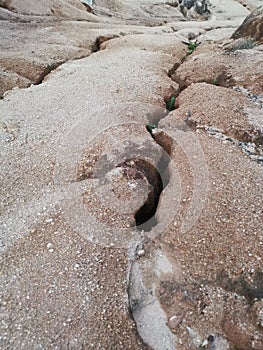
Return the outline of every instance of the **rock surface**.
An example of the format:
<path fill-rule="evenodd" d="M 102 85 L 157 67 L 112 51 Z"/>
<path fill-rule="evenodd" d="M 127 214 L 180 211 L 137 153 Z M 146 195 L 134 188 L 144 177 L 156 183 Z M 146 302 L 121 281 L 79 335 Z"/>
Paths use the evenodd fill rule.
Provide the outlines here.
<path fill-rule="evenodd" d="M 246 18 L 242 24 L 235 32 L 232 37 L 235 39 L 242 37 L 251 38 L 262 43 L 263 43 L 263 6 L 256 10 L 250 15 Z"/>
<path fill-rule="evenodd" d="M 262 221 L 263 139 L 262 40 L 262 9 L 255 10 L 260 1 L 241 0 L 209 1 L 93 1 L 91 10 L 77 0 L 36 2 L 11 0 L 0 2 L 0 99 L 1 199 L 1 324 L 1 349 L 125 349 L 182 350 L 207 349 L 222 350 L 247 349 L 258 350 L 263 348 Z M 197 12 L 199 5 L 206 14 Z"/>
<path fill-rule="evenodd" d="M 76 0 L 60 0 L 58 1 L 50 0 L 43 2 L 36 2 L 32 0 L 18 1 L 20 0 L 3 0 L 0 2 L 0 6 L 10 11 L 24 15 L 48 16 L 61 17 L 65 17 L 71 19 L 83 19 L 89 20 L 93 18 L 90 15 L 86 13 L 86 9 L 84 5 L 80 1 Z"/>

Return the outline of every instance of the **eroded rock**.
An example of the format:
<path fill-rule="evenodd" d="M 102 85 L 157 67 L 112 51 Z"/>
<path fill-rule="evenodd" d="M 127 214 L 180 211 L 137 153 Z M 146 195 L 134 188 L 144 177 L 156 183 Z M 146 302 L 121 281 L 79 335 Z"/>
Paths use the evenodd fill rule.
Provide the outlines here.
<path fill-rule="evenodd" d="M 182 90 L 193 83 L 205 82 L 209 84 L 227 87 L 231 87 L 235 86 L 239 87 L 243 87 L 255 94 L 261 95 L 263 92 L 262 86 L 263 82 L 261 51 L 256 49 L 251 41 L 244 40 L 241 44 L 236 41 L 224 47 L 224 50 L 217 45 L 213 44 L 205 44 L 198 46 L 191 56 L 187 58 L 183 64 L 171 75 L 172 79 L 178 83 Z"/>
<path fill-rule="evenodd" d="M 181 93 L 177 99 L 178 109 L 173 112 L 175 118 L 179 118 L 183 120 L 187 119 L 187 123 L 190 124 L 197 128 L 208 127 L 212 127 L 217 129 L 228 136 L 241 141 L 247 142 L 256 140 L 260 135 L 260 131 L 249 122 L 245 112 L 245 107 L 251 103 L 244 96 L 236 91 L 210 84 L 202 83 L 197 83 L 190 86 Z M 231 96 L 227 104 L 224 102 Z M 172 115 L 168 117 L 171 119 Z"/>
<path fill-rule="evenodd" d="M 253 11 L 249 16 L 248 15 L 244 21 L 235 32 L 232 36 L 232 38 L 236 39 L 241 37 L 250 38 L 256 41 L 263 43 L 263 7 L 261 7 Z"/>
<path fill-rule="evenodd" d="M 2 96 L 6 90 L 7 91 L 13 89 L 14 87 L 25 88 L 31 85 L 31 81 L 30 80 L 15 73 L 2 70 L 0 72 L 0 96 Z"/>
<path fill-rule="evenodd" d="M 257 320 L 260 315 L 260 303 L 249 311 L 252 298 L 259 296 L 255 293 L 260 292 L 260 278 L 255 271 L 259 268 L 261 262 L 259 250 L 255 251 L 252 241 L 259 239 L 260 229 L 255 220 L 258 214 L 253 218 L 248 215 L 250 223 L 246 229 L 240 221 L 238 231 L 249 230 L 253 224 L 254 238 L 249 238 L 253 253 L 245 254 L 240 258 L 239 252 L 235 250 L 236 242 L 240 240 L 240 236 L 236 232 L 233 223 L 236 207 L 246 212 L 248 203 L 244 203 L 243 195 L 237 195 L 237 183 L 246 172 L 246 177 L 254 176 L 255 169 L 250 160 L 244 161 L 243 155 L 229 143 L 211 138 L 200 132 L 197 136 L 199 140 L 205 141 L 203 149 L 210 173 L 210 183 L 208 192 L 209 210 L 207 206 L 196 225 L 186 233 L 182 234 L 180 227 L 180 222 L 176 216 L 176 221 L 160 240 L 166 243 L 163 248 L 165 254 L 175 256 L 181 260 L 183 268 L 181 281 L 171 276 L 166 280 L 164 275 L 160 278 L 159 299 L 169 318 L 175 315 L 185 315 L 173 330 L 179 339 L 176 348 L 181 349 L 201 349 L 206 338 L 207 342 L 204 344 L 208 347 L 209 343 L 207 339 L 212 334 L 215 340 L 216 333 L 224 336 L 217 341 L 218 349 L 225 349 L 234 347 L 257 349 L 262 346 L 262 342 L 260 326 Z M 216 280 L 214 276 L 215 271 L 211 264 L 230 272 L 237 278 L 224 279 L 219 272 Z M 178 130 L 178 123 L 175 117 L 174 122 L 165 118 L 161 124 L 164 131 L 169 132 L 174 127 Z M 247 260 L 253 259 L 253 271 L 246 270 L 243 277 L 241 271 Z M 230 179 L 229 173 L 238 166 L 241 161 L 243 171 L 238 180 L 236 172 Z M 177 146 L 170 156 L 181 163 L 181 156 Z M 246 191 L 250 192 L 249 180 L 238 184 Z M 181 176 L 187 176 L 187 171 L 184 166 L 180 171 Z M 226 222 L 231 222 L 231 229 L 225 230 L 223 228 Z M 258 164 L 256 177 L 261 176 L 261 166 Z M 232 159 L 231 170 L 227 160 L 228 156 Z M 194 336 L 189 336 L 188 328 L 192 329 Z M 231 262 L 239 260 L 238 265 L 233 266 Z M 189 195 L 186 187 L 185 194 L 187 199 Z M 225 153 L 220 155 L 220 150 L 224 149 Z M 216 343 L 211 342 L 211 350 Z M 259 206 L 257 206 L 256 212 L 259 213 Z M 217 156 L 213 154 L 216 148 Z M 211 218 L 217 212 L 216 218 Z M 204 171 L 202 166 L 199 171 Z M 228 175 L 222 175 L 227 171 Z M 197 263 L 198 258 L 202 260 Z"/>
<path fill-rule="evenodd" d="M 87 13 L 84 5 L 78 0 L 70 0 L 48 1 L 37 3 L 31 0 L 27 0 L 22 2 L 18 0 L 2 0 L 0 6 L 13 12 L 25 15 L 50 16 L 71 18 L 72 19 L 81 19 L 92 20 L 91 15 Z"/>
<path fill-rule="evenodd" d="M 34 347 L 133 350 L 149 348 L 179 350 L 249 348 L 257 350 L 262 348 L 262 307 L 261 303 L 262 233 L 262 166 L 240 151 L 239 143 L 245 143 L 248 152 L 256 152 L 256 141 L 262 140 L 262 106 L 260 94 L 260 61 L 262 54 L 261 48 L 239 47 L 223 52 L 216 44 L 208 48 L 200 44 L 190 57 L 181 36 L 191 39 L 188 33 L 193 33 L 194 39 L 205 29 L 226 26 L 234 27 L 248 11 L 239 4 L 231 0 L 231 7 L 216 7 L 217 1 L 211 0 L 215 18 L 236 18 L 223 22 L 195 22 L 189 29 L 189 22 L 170 24 L 171 20 L 184 18 L 175 3 L 165 5 L 163 1 L 128 2 L 100 0 L 94 8 L 96 20 L 79 1 L 48 1 L 38 6 L 32 1 L 15 1 L 1 1 L 2 34 L 3 79 L 11 72 L 6 88 L 40 82 L 49 71 L 60 64 L 43 84 L 7 93 L 1 102 L 1 194 L 2 198 L 1 241 L 2 256 L 1 347 L 29 349 Z M 156 210 L 154 226 L 147 232 L 139 224 Z M 175 110 L 166 117 L 165 103 L 176 96 Z M 98 21 L 106 23 L 94 24 L 79 21 L 62 21 L 62 18 Z M 192 6 L 187 15 L 201 19 Z M 164 26 L 152 28 L 133 24 L 157 25 L 169 22 Z M 148 123 L 153 124 L 151 135 L 146 129 Z M 162 192 L 159 177 L 166 180 Z M 173 32 L 184 27 L 187 34 Z M 82 60 L 63 62 L 86 56 Z M 160 167 L 165 170 L 165 176 L 159 172 Z M 167 154 L 163 163 L 163 149 Z M 143 208 L 139 219 L 138 208 Z"/>

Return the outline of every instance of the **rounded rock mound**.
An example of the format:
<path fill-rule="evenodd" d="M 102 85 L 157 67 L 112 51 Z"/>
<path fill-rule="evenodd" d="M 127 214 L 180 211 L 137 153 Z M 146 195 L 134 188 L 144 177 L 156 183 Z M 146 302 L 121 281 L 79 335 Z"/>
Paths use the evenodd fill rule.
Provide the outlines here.
<path fill-rule="evenodd" d="M 242 24 L 239 26 L 232 36 L 233 39 L 237 39 L 243 37 L 250 38 L 261 43 L 263 43 L 263 6 L 261 6 L 246 17 Z"/>

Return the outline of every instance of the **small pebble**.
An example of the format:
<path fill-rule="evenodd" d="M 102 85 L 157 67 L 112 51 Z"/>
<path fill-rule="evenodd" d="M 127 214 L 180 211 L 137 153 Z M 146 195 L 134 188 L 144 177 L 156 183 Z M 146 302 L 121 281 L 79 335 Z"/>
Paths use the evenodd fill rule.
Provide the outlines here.
<path fill-rule="evenodd" d="M 138 257 L 141 257 L 145 255 L 145 250 L 142 249 L 137 252 Z"/>
<path fill-rule="evenodd" d="M 205 339 L 202 344 L 202 347 L 204 347 L 208 345 L 209 344 L 207 339 Z"/>
<path fill-rule="evenodd" d="M 52 243 L 49 242 L 47 245 L 48 250 L 49 252 L 53 252 L 54 251 Z"/>
<path fill-rule="evenodd" d="M 183 316 L 177 316 L 173 315 L 175 316 L 171 316 L 168 321 L 167 324 L 167 325 L 170 329 L 174 329 L 175 328 L 182 322 L 183 318 Z"/>

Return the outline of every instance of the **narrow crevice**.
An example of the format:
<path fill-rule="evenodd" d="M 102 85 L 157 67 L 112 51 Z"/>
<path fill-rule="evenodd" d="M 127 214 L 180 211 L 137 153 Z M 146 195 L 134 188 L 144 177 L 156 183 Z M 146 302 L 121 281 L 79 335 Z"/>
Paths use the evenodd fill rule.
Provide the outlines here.
<path fill-rule="evenodd" d="M 162 193 L 164 186 L 161 175 L 157 165 L 157 169 L 151 164 L 143 160 L 134 160 L 136 168 L 143 172 L 147 178 L 151 188 L 148 195 L 147 199 L 141 208 L 136 212 L 135 216 L 136 226 L 140 226 L 143 230 L 149 231 L 152 227 L 152 226 L 156 225 L 155 214 L 156 210 L 158 206 L 160 194 Z"/>
<path fill-rule="evenodd" d="M 159 118 L 153 121 L 152 118 L 148 118 L 150 124 L 146 124 L 146 129 L 156 143 L 162 148 L 163 152 L 162 156 L 158 163 L 156 168 L 147 171 L 145 175 L 148 179 L 149 171 L 155 174 L 155 178 L 158 179 L 159 186 L 154 186 L 155 193 L 154 202 L 155 203 L 151 203 L 151 210 L 149 210 L 149 197 L 141 208 L 136 212 L 135 219 L 137 228 L 146 232 L 150 232 L 158 223 L 156 215 L 158 209 L 159 201 L 161 195 L 163 191 L 169 183 L 170 179 L 169 165 L 170 161 L 170 156 L 172 148 L 172 142 L 169 137 L 165 137 L 163 133 L 159 134 L 154 132 L 154 129 L 157 129 L 160 121 L 164 118 L 172 111 L 179 107 L 176 102 L 176 98 L 177 98 L 184 88 L 181 88 L 179 84 L 180 89 L 174 94 L 169 95 L 168 97 L 164 97 L 164 102 L 166 106 L 166 112 Z M 183 59 L 181 63 L 177 63 L 169 70 L 167 74 L 169 78 L 175 73 L 178 68 L 183 62 Z"/>
<path fill-rule="evenodd" d="M 11 1 L 7 1 L 5 2 L 1 2 L 0 7 L 1 8 L 3 8 L 11 12 L 14 12 L 15 10 L 15 8 L 11 6 L 10 5 Z"/>
<path fill-rule="evenodd" d="M 139 167 L 145 174 L 149 182 L 153 188 L 154 193 L 153 197 L 150 192 L 147 200 L 141 208 L 136 212 L 135 217 L 136 225 L 139 230 L 143 230 L 146 232 L 150 232 L 158 223 L 156 215 L 158 209 L 159 201 L 161 195 L 163 191 L 169 183 L 170 177 L 169 167 L 170 159 L 171 148 L 171 144 L 167 143 L 164 143 L 162 139 L 157 136 L 153 134 L 152 129 L 146 128 L 150 134 L 153 139 L 163 150 L 162 155 L 155 169 L 155 167 L 148 163 L 143 165 L 143 169 L 140 164 Z"/>
<path fill-rule="evenodd" d="M 60 61 L 62 62 L 58 62 L 48 65 L 40 75 L 38 79 L 34 85 L 38 85 L 42 84 L 45 78 L 54 70 L 60 66 L 67 61 Z"/>
<path fill-rule="evenodd" d="M 71 60 L 61 60 L 63 61 L 56 62 L 48 65 L 43 71 L 40 75 L 38 79 L 35 83 L 32 84 L 37 85 L 38 85 L 42 84 L 46 77 L 53 71 L 65 63 L 66 63 Z M 72 61 L 74 61 L 82 59 L 90 56 L 91 55 L 90 52 L 89 53 L 82 55 L 79 57 L 72 59 Z"/>
<path fill-rule="evenodd" d="M 239 138 L 235 138 L 224 134 L 222 131 L 212 127 L 204 126 L 198 126 L 195 121 L 189 120 L 189 116 L 192 114 L 189 111 L 185 119 L 186 124 L 193 130 L 199 129 L 203 129 L 207 132 L 212 136 L 223 140 L 231 142 L 236 145 L 252 160 L 256 162 L 261 165 L 263 165 L 263 136 L 261 130 L 255 130 L 255 135 L 249 135 L 248 133 L 244 133 L 243 137 Z M 260 95 L 254 94 L 247 90 L 241 87 L 235 85 L 235 81 L 231 75 L 225 72 L 221 72 L 214 80 L 210 81 L 201 80 L 193 83 L 199 83 L 203 82 L 209 84 L 215 85 L 221 87 L 229 88 L 242 93 L 254 103 L 262 109 L 262 96 Z M 177 95 L 170 95 L 168 99 L 164 99 L 164 101 L 169 108 L 170 111 L 175 110 L 179 108 L 179 104 L 176 102 L 176 98 L 191 84 L 187 84 L 176 76 L 176 72 L 179 67 L 183 64 L 188 55 L 182 59 L 180 64 L 177 62 L 168 72 L 168 77 L 179 85 L 179 89 Z M 173 104 L 173 109 L 171 103 L 172 99 L 174 99 Z"/>
<path fill-rule="evenodd" d="M 182 64 L 178 62 L 176 63 L 175 63 L 173 67 L 170 69 L 169 68 L 168 74 L 167 74 L 170 79 L 171 77 L 179 67 L 179 66 Z"/>
<path fill-rule="evenodd" d="M 88 57 L 92 54 L 97 52 L 101 50 L 101 44 L 114 38 L 120 37 L 116 35 L 112 35 L 114 36 L 101 36 L 97 37 L 91 47 L 91 53 L 88 53 L 77 58 L 73 59 L 74 61 Z M 64 61 L 57 62 L 47 66 L 40 76 L 38 80 L 35 85 L 40 85 L 47 76 L 48 75 L 54 70 L 63 64 L 67 62 L 67 60 L 62 60 Z"/>
<path fill-rule="evenodd" d="M 63 60 L 61 61 L 52 63 L 47 65 L 44 69 L 40 74 L 37 80 L 30 82 L 34 85 L 41 85 L 50 73 L 65 63 L 66 63 L 70 60 Z M 94 42 L 91 48 L 91 52 L 89 52 L 86 54 L 82 55 L 78 57 L 71 60 L 74 61 L 82 59 L 88 57 L 92 54 L 97 52 L 101 50 L 101 44 L 112 39 L 117 38 L 120 36 L 114 35 L 112 36 L 99 36 Z M 4 98 L 1 95 L 0 98 Z"/>
<path fill-rule="evenodd" d="M 178 62 L 176 62 L 172 68 L 168 70 L 167 75 L 172 81 L 178 84 L 179 88 L 176 94 L 174 94 L 168 97 L 168 99 L 166 98 L 164 99 L 167 107 L 167 102 L 170 98 L 174 97 L 177 98 L 181 93 L 181 92 L 185 90 L 189 85 L 185 83 L 185 82 L 181 80 L 176 76 L 176 72 L 179 67 L 183 64 L 189 55 L 187 54 L 181 59 L 180 63 Z M 174 109 L 177 109 L 176 104 Z M 167 109 L 170 111 L 171 111 L 169 108 Z"/>
<path fill-rule="evenodd" d="M 120 36 L 114 35 L 110 36 L 98 36 L 92 45 L 91 49 L 91 53 L 88 53 L 77 58 L 73 59 L 74 61 L 88 57 L 92 54 L 97 52 L 101 50 L 101 44 L 112 39 L 119 37 Z M 40 85 L 47 76 L 48 75 L 54 70 L 63 64 L 67 62 L 67 60 L 63 60 L 63 61 L 58 62 L 48 65 L 41 74 L 35 85 Z"/>
<path fill-rule="evenodd" d="M 101 46 L 103 43 L 108 41 L 112 39 L 119 38 L 119 36 L 118 35 L 106 36 L 102 36 L 104 35 L 97 37 L 92 46 L 92 53 L 95 53 L 101 50 Z"/>

